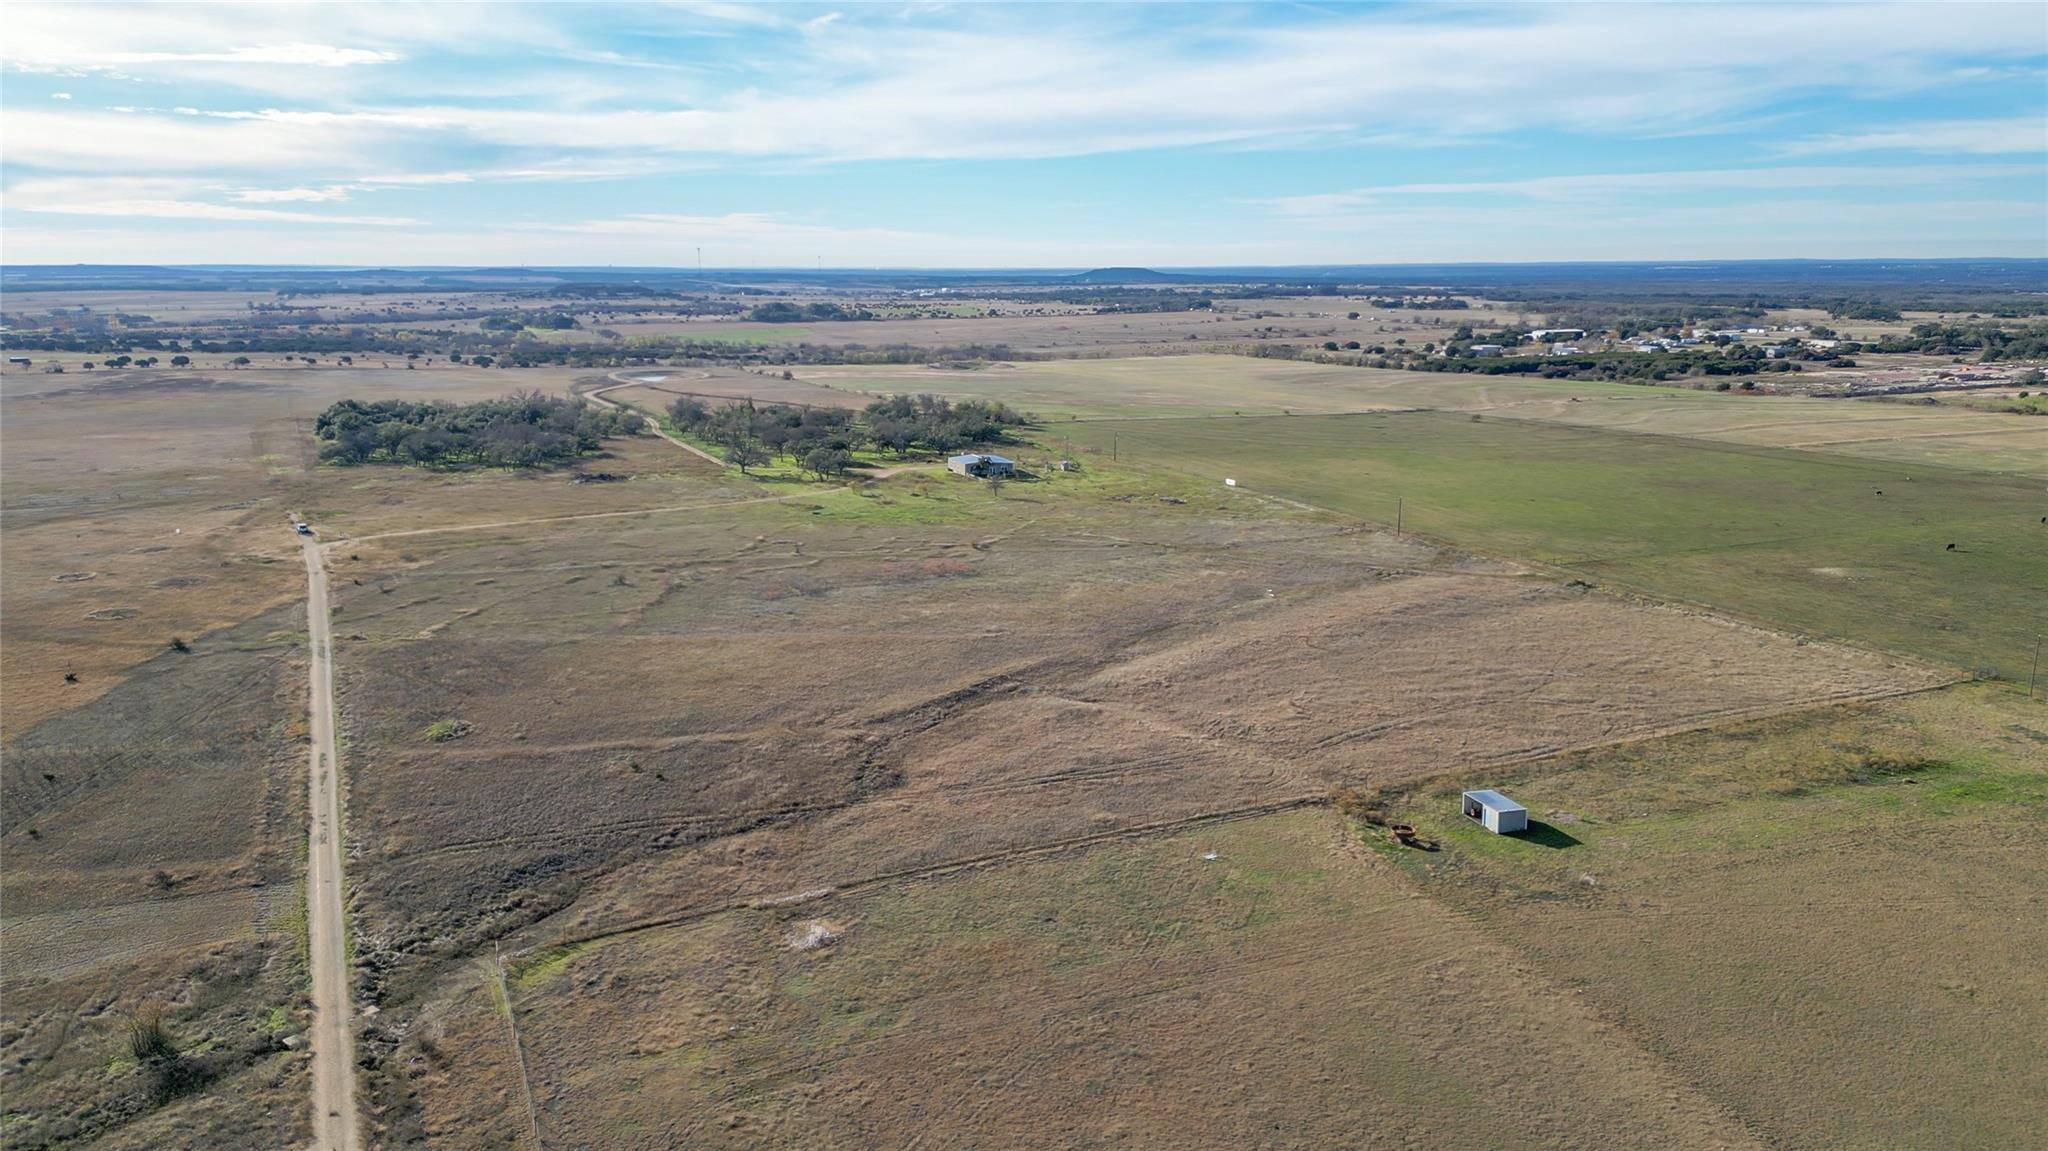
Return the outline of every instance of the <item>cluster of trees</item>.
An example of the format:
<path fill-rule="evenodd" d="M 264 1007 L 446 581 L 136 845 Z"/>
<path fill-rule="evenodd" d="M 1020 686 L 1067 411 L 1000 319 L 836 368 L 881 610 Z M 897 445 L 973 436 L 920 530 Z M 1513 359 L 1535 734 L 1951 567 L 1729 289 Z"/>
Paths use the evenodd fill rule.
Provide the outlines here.
<path fill-rule="evenodd" d="M 1800 365 L 1785 359 L 1767 359 L 1759 348 L 1742 347 L 1716 351 L 1622 352 L 1556 357 L 1431 358 L 1414 360 L 1401 366 L 1416 370 L 1496 375 L 1531 374 L 1554 379 L 1632 381 L 1663 381 L 1694 377 L 1743 375 L 1801 371 Z"/>
<path fill-rule="evenodd" d="M 530 313 L 492 314 L 481 321 L 480 328 L 486 331 L 516 332 L 527 329 L 540 330 L 573 330 L 581 326 L 573 314 L 561 311 L 543 311 Z"/>
<path fill-rule="evenodd" d="M 862 308 L 849 308 L 833 302 L 816 302 L 800 305 L 782 301 L 775 301 L 755 306 L 746 315 L 751 322 L 766 323 L 783 323 L 870 320 L 875 318 L 874 314 Z"/>
<path fill-rule="evenodd" d="M 1458 310 L 1470 308 L 1467 300 L 1452 296 L 1424 296 L 1420 297 L 1370 297 L 1369 302 L 1372 307 L 1379 309 L 1442 310 Z"/>
<path fill-rule="evenodd" d="M 1931 322 L 1914 325 L 1906 337 L 1886 336 L 1869 350 L 1881 353 L 1900 353 L 1911 352 L 1945 355 L 1979 352 L 1983 363 L 2004 359 L 2048 359 L 2048 325 L 2034 325 L 2014 330 L 1987 323 L 1952 325 Z"/>
<path fill-rule="evenodd" d="M 875 401 L 858 413 L 846 409 L 780 404 L 758 405 L 749 400 L 716 408 L 696 397 L 682 397 L 669 406 L 668 416 L 679 430 L 720 447 L 728 461 L 742 470 L 783 456 L 819 478 L 842 474 L 853 464 L 855 451 L 869 446 L 903 457 L 918 451 L 947 452 L 1005 440 L 1009 428 L 1027 423 L 1029 419 L 1000 404 L 975 401 L 954 402 L 922 394 L 916 397 L 896 396 Z"/>
<path fill-rule="evenodd" d="M 315 427 L 323 461 L 347 465 L 369 462 L 399 462 L 431 467 L 535 467 L 569 460 L 597 451 L 604 439 L 636 432 L 642 424 L 639 415 L 622 409 L 593 407 L 583 403 L 526 391 L 503 399 L 460 405 L 438 402 L 343 400 L 319 414 Z"/>
<path fill-rule="evenodd" d="M 1827 306 L 1830 316 L 1838 320 L 1893 321 L 1901 320 L 1901 313 L 1896 306 L 1874 299 L 1858 300 L 1839 300 L 1830 302 Z"/>
<path fill-rule="evenodd" d="M 1214 296 L 1212 292 L 1138 287 L 1075 287 L 1019 295 L 1027 303 L 1054 302 L 1091 306 L 1100 314 L 1164 313 L 1212 309 Z"/>

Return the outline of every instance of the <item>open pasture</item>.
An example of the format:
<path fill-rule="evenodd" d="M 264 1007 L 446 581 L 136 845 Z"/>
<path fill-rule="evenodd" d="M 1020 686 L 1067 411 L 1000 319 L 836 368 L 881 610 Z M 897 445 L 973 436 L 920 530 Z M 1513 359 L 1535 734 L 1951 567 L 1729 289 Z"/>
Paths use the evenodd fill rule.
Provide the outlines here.
<path fill-rule="evenodd" d="M 1037 307 L 1027 298 L 1001 306 L 1001 315 L 905 318 L 868 321 L 808 322 L 801 325 L 763 325 L 734 321 L 693 321 L 635 326 L 633 332 L 711 341 L 928 346 L 1004 345 L 1020 351 L 1074 354 L 1179 354 L 1206 344 L 1246 344 L 1263 340 L 1379 343 L 1440 341 L 1463 324 L 1510 324 L 1519 313 L 1492 306 L 1446 311 L 1375 310 L 1363 298 L 1293 297 L 1218 300 L 1213 308 L 1178 311 L 1085 313 L 1048 304 L 1049 315 L 1026 315 Z"/>
<path fill-rule="evenodd" d="M 498 1126 L 476 1111 L 518 1094 L 504 1046 L 460 1038 L 493 1034 L 493 994 L 468 957 L 500 938 L 508 953 L 544 957 L 565 939 L 609 940 L 648 922 L 694 923 L 732 907 L 823 889 L 895 889 L 893 881 L 977 863 L 998 866 L 1213 814 L 1319 801 L 1334 786 L 1400 782 L 1457 764 L 1510 763 L 1576 747 L 1937 683 L 1926 669 L 1678 611 L 1648 608 L 1304 510 L 1264 505 L 1141 471 L 1107 468 L 1004 489 L 920 476 L 660 514 L 353 540 L 332 553 L 340 692 L 353 764 L 350 800 L 362 934 L 376 941 L 378 1087 L 391 1133 L 447 1146 L 486 1145 Z M 603 1145 L 650 1122 L 646 1108 L 726 1091 L 697 1078 L 698 1054 L 678 1053 L 683 1078 L 621 1091 L 643 1061 L 567 1031 L 530 1046 L 549 1145 Z M 814 1128 L 769 1121 L 790 1105 L 766 1085 L 733 1139 L 767 1143 Z M 1148 1056 L 1166 1083 L 1201 1080 L 1201 1060 Z M 516 958 L 509 987 L 515 1003 L 546 981 Z M 1356 1106 L 1385 1116 L 1412 1088 L 1391 1086 Z M 1247 1059 L 1288 1063 L 1290 1052 L 1246 1039 Z M 664 1007 L 642 1016 L 654 1030 L 695 1026 Z M 1676 1124 L 1683 1143 L 1713 1123 L 1710 1107 Z M 827 1143 L 858 1137 L 830 1124 L 816 1131 Z M 992 989 L 960 1011 L 1023 1011 L 984 1003 Z M 743 971 L 758 960 L 716 952 Z"/>
<path fill-rule="evenodd" d="M 386 1144 L 466 1148 L 527 1140 L 522 1053 L 545 1146 L 995 1144 L 1029 1138 L 1192 1146 L 1213 1130 L 1245 1143 L 1472 1146 L 1468 1115 L 1516 1114 L 1554 1143 L 1584 1131 L 1621 1146 L 1810 1145 L 1853 1096 L 1756 1081 L 1731 1038 L 1746 994 L 1796 1001 L 1819 953 L 1774 942 L 1771 981 L 1739 967 L 1726 938 L 1656 941 L 1657 961 L 1593 963 L 1592 945 L 1496 931 L 1494 898 L 1552 899 L 1552 871 L 1507 869 L 1453 825 L 1434 873 L 1365 850 L 1322 804 L 1334 788 L 1382 789 L 1402 803 L 1481 772 L 1602 827 L 1582 845 L 1646 899 L 1708 900 L 1712 873 L 1650 864 L 1613 843 L 1657 842 L 1637 803 L 1664 794 L 1724 838 L 1762 818 L 1842 847 L 1840 804 L 1810 773 L 1896 745 L 1929 762 L 1976 741 L 2012 756 L 2041 724 L 1900 702 L 1840 705 L 1929 689 L 1955 674 L 1896 653 L 2013 673 L 2041 612 L 2038 480 L 1932 463 L 2021 461 L 2032 425 L 1994 414 L 1194 356 L 994 364 L 977 370 L 649 368 L 610 397 L 655 410 L 679 391 L 851 405 L 893 391 L 993 398 L 1047 417 L 1013 453 L 1041 477 L 996 487 L 927 471 L 841 484 L 741 478 L 644 435 L 568 470 L 446 473 L 318 466 L 306 425 L 331 400 L 588 390 L 611 379 L 588 371 L 314 369 L 6 375 L 7 1056 L 35 1116 L 28 1147 L 95 1130 L 112 1146 L 176 1145 L 259 1120 L 296 1139 L 303 1060 L 275 1043 L 303 1025 L 296 885 L 303 814 L 303 578 L 285 516 L 308 515 L 329 543 L 357 971 L 370 1131 Z M 220 1069 L 217 1090 L 151 1109 L 117 1059 L 125 1018 L 153 998 Z M 1795 1061 L 1839 1042 L 1875 1090 L 1893 1083 L 1875 992 L 1843 1020 L 1803 1018 L 1769 1049 Z M 2036 802 L 2015 761 L 1942 780 L 1958 796 Z M 1954 876 L 1903 849 L 1859 862 L 1928 899 Z M 1918 1138 L 1953 1110 L 1876 1108 L 1849 1139 Z M 1709 1023 L 1687 1031 L 1678 956 L 1720 965 Z M 1756 787 L 1720 783 L 1738 746 L 1792 764 Z M 1969 1133 L 1992 1146 L 2032 1120 L 2010 1092 Z M 1901 1009 L 1971 1023 L 1915 998 L 1940 971 L 1905 963 Z M 1626 784 L 1580 771 L 1619 744 L 1644 750 Z M 2025 1018 L 1984 1027 L 1995 1059 L 2026 1049 Z M 1763 865 L 1745 856 L 1741 906 L 1768 904 Z M 1809 729 L 1784 713 L 1820 706 L 1854 718 Z M 1770 627 L 1635 599 L 1631 593 L 1704 604 Z M 1280 1108 L 1264 1085 L 1284 1078 L 1310 1104 Z M 2000 959 L 1961 982 L 1978 989 L 2010 976 Z M 1928 1042 L 1936 1069 L 1958 1067 L 1963 1048 Z M 1804 643 L 1769 626 L 1852 641 Z M 2009 831 L 1968 827 L 2005 851 Z"/>
<path fill-rule="evenodd" d="M 1408 820 L 1445 847 L 1434 856 L 1395 848 L 1370 828 L 1371 841 L 1433 898 L 1457 909 L 1540 971 L 1571 985 L 1595 1013 L 1650 1043 L 1675 1071 L 1776 1146 L 1797 1148 L 2020 1147 L 2048 1139 L 2048 1065 L 2040 1037 L 2048 1024 L 2048 981 L 2037 958 L 2048 945 L 2048 839 L 2037 817 L 2048 797 L 2048 726 L 2041 707 L 1998 688 L 1970 686 L 1883 702 L 1829 708 L 1556 758 L 1510 773 L 1462 774 L 1384 798 L 1390 818 Z M 1523 841 L 1490 836 L 1456 814 L 1458 787 L 1503 786 L 1539 820 L 1538 835 Z"/>
<path fill-rule="evenodd" d="M 305 577 L 288 516 L 335 509 L 342 522 L 401 526 L 470 512 L 486 519 L 544 492 L 581 512 L 677 498 L 626 484 L 515 486 L 522 476 L 459 477 L 317 467 L 308 428 L 312 413 L 341 395 L 467 398 L 510 390 L 506 380 L 462 372 L 291 371 L 5 374 L 0 569 L 0 772 L 0 987 L 7 1146 L 191 1147 L 300 1142 L 306 1130 L 304 1059 L 280 1043 L 304 1028 Z M 166 1097 L 126 1051 L 129 1021 L 158 1007 L 183 1058 L 181 1088 Z"/>
<path fill-rule="evenodd" d="M 2037 481 L 1950 469 L 1450 413 L 1403 413 L 1390 415 L 1084 422 L 1061 426 L 1058 432 L 1100 460 L 1115 447 L 1121 460 L 1186 476 L 1239 479 L 1242 493 L 1294 499 L 1385 525 L 1400 517 L 1408 529 L 1492 554 L 1524 557 L 1591 579 L 1716 608 L 1798 629 L 2023 677 L 2034 638 L 2045 625 L 2043 583 L 2048 577 L 2048 512 Z"/>
<path fill-rule="evenodd" d="M 549 1147 L 992 1146 L 1018 1145 L 1504 1147 L 1543 1143 L 1712 1148 L 1753 1146 L 1739 1125 L 1558 984 L 1529 972 L 1460 917 L 1413 897 L 1400 877 L 1370 868 L 1328 814 L 1314 811 L 1218 825 L 783 907 L 740 911 L 512 965 L 508 997 L 525 1049 L 541 1131 Z M 437 1134 L 479 1146 L 525 1118 L 493 1114 L 486 1100 L 436 1093 L 430 1102 Z M 503 1026 L 485 995 L 471 994 L 447 1022 L 448 1031 L 503 1049 Z"/>
<path fill-rule="evenodd" d="M 1065 419 L 1334 413 L 1418 409 L 1489 413 L 1651 434 L 1679 435 L 1763 446 L 1795 447 L 1874 458 L 2048 477 L 2048 424 L 2025 417 L 1903 404 L 1725 393 L 1681 387 L 1346 367 L 1234 356 L 1184 355 L 986 364 L 980 367 L 808 366 L 794 369 L 800 381 L 861 394 L 933 392 L 951 397 L 1000 401 L 1047 418 L 1056 436 Z"/>

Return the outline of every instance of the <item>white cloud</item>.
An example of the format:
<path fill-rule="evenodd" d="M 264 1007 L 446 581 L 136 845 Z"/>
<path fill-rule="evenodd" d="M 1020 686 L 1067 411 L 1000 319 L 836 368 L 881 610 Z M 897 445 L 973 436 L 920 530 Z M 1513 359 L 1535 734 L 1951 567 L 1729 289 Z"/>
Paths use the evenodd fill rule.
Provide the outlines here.
<path fill-rule="evenodd" d="M 266 62 L 272 107 L 191 109 L 194 115 L 271 122 L 279 155 L 249 162 L 294 163 L 318 147 L 373 151 L 377 132 L 409 131 L 433 146 L 490 150 L 501 168 L 534 149 L 584 156 L 805 161 L 1056 157 L 1163 148 L 1334 143 L 1371 139 L 1461 141 L 1542 127 L 1634 137 L 1706 130 L 1756 112 L 1778 97 L 1832 87 L 1871 95 L 1951 82 L 1955 57 L 2002 59 L 2039 51 L 2038 13 L 2025 6 L 1831 5 L 1816 7 L 1618 6 L 1347 9 L 1309 21 L 1264 22 L 1223 9 L 1190 9 L 1165 30 L 1127 9 L 973 9 L 976 18 L 891 19 L 860 10 L 792 21 L 773 9 L 691 6 L 689 19 L 754 23 L 768 29 L 726 62 L 727 73 L 654 86 L 625 84 L 562 29 L 524 27 L 525 45 L 558 44 L 558 69 L 522 69 L 501 100 L 450 99 L 497 83 L 504 70 L 478 66 L 478 47 L 504 42 L 492 24 L 566 18 L 566 9 L 477 9 L 453 35 L 443 6 L 428 6 L 427 24 L 297 9 L 296 26 L 273 9 L 206 11 L 168 47 L 137 47 L 125 28 L 104 37 L 69 15 L 31 34 L 20 59 L 133 67 Z M 111 143 L 93 160 L 94 135 L 83 121 L 15 132 L 30 164 L 54 148 L 83 166 L 160 165 L 157 154 Z M 236 41 L 236 19 L 256 25 L 246 36 L 304 30 L 249 49 L 195 45 L 202 34 Z M 1785 44 L 1827 44 L 1786 68 Z M 328 130 L 316 146 L 286 129 Z M 391 68 L 312 67 L 389 60 Z M 256 83 L 230 68 L 227 83 Z M 61 149 L 37 136 L 64 135 Z M 196 170 L 188 157 L 168 169 Z"/>
<path fill-rule="evenodd" d="M 334 185 L 321 188 L 298 187 L 275 189 L 253 188 L 238 189 L 232 193 L 232 199 L 243 203 L 338 202 L 348 200 L 353 189 L 345 185 Z"/>
<path fill-rule="evenodd" d="M 219 242 L 290 233 L 300 248 L 261 248 L 258 259 L 308 259 L 356 245 L 348 259 L 685 260 L 696 243 L 747 248 L 757 260 L 929 263 L 1206 262 L 1391 258 L 1405 240 L 1379 226 L 1400 219 L 1446 243 L 1463 228 L 1590 204 L 1611 218 L 1688 201 L 1817 203 L 1900 185 L 1963 204 L 1967 182 L 2041 171 L 2043 121 L 2025 116 L 1884 125 L 1770 145 L 1791 118 L 1856 100 L 2039 78 L 2040 9 L 2025 5 L 1237 6 L 736 6 L 418 5 L 402 15 L 380 5 L 87 5 L 15 3 L 8 8 L 6 69 L 99 81 L 14 81 L 25 90 L 62 82 L 95 104 L 112 76 L 142 81 L 119 110 L 11 97 L 0 130 L 8 186 L 9 259 L 26 259 L 20 232 L 52 236 L 60 199 L 21 193 L 58 177 L 99 183 L 72 189 L 73 214 L 269 224 L 214 230 Z M 326 216 L 320 207 L 407 187 L 391 201 L 453 204 L 443 219 L 501 218 L 524 198 L 490 198 L 492 182 L 611 180 L 709 170 L 800 173 L 845 162 L 1014 160 L 1190 148 L 1224 151 L 1328 148 L 1337 191 L 1270 198 L 1211 223 L 1229 242 L 1131 240 L 1108 212 L 1016 225 L 1063 242 L 827 225 L 819 217 L 724 211 L 748 184 L 677 180 L 656 194 L 628 187 L 602 199 L 565 186 L 542 214 L 605 218 L 492 232 L 461 223 L 382 252 L 400 215 Z M 1692 163 L 1676 136 L 1700 137 L 1715 169 L 1432 181 L 1440 173 L 1583 172 L 1579 142 L 1639 143 L 1641 168 Z M 1940 152 L 2032 159 L 2031 165 L 1936 167 L 1737 166 L 1746 143 L 1765 156 Z M 1231 154 L 1192 161 L 1241 180 L 1246 195 L 1275 188 L 1257 160 Z M 1444 144 L 1457 163 L 1369 176 L 1393 151 Z M 1213 211 L 1220 196 L 1191 179 L 1168 194 Z M 1891 234 L 1972 236 L 1969 223 Z M 15 212 L 35 212 L 44 226 L 22 230 Z M 973 170 L 932 165 L 932 182 Z"/>
<path fill-rule="evenodd" d="M 241 46 L 218 51 L 73 51 L 60 59 L 63 66 L 88 69 L 167 63 L 203 63 L 256 64 L 335 68 L 355 65 L 391 63 L 403 59 L 400 54 L 390 51 L 298 42 Z M 28 59 L 27 64 L 48 67 L 58 62 L 46 59 Z"/>
<path fill-rule="evenodd" d="M 54 109 L 11 108 L 0 119 L 0 149 L 10 167 L 20 165 L 45 170 L 131 174 L 190 172 L 234 172 L 263 178 L 281 169 L 318 173 L 389 166 L 402 136 L 418 131 L 403 125 L 339 115 L 283 119 L 260 117 L 220 118 L 191 114 Z"/>
<path fill-rule="evenodd" d="M 2038 116 L 1912 122 L 1857 132 L 1816 135 L 1775 144 L 1774 150 L 1787 155 L 1843 154 L 1876 151 L 1908 151 L 1928 153 L 2048 155 L 2048 119 Z"/>
<path fill-rule="evenodd" d="M 416 225 L 422 221 L 402 217 L 363 215 L 334 215 L 270 208 L 251 207 L 202 199 L 207 190 L 190 182 L 158 179 L 95 178 L 58 178 L 20 181 L 8 190 L 8 208 L 29 213 L 157 219 L 311 224 L 381 228 Z"/>
<path fill-rule="evenodd" d="M 69 101 L 73 99 L 72 95 L 67 92 L 56 92 L 51 95 L 52 100 Z"/>

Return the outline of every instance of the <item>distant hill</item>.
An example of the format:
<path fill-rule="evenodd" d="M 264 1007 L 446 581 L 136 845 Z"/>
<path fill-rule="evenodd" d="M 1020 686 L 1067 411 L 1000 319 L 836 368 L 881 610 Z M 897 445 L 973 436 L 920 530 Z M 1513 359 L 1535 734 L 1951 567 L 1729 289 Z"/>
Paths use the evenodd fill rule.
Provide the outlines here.
<path fill-rule="evenodd" d="M 1070 277 L 1071 281 L 1077 283 L 1129 285 L 1136 284 L 1200 283 L 1199 277 L 1182 274 L 1168 273 L 1140 267 L 1111 267 L 1093 269 Z"/>

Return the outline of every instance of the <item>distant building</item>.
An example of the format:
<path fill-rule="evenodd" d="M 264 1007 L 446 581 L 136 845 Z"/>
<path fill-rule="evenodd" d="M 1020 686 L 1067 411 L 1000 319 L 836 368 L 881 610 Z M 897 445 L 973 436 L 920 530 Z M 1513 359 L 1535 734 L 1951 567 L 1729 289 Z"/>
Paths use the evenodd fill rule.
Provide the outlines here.
<path fill-rule="evenodd" d="M 1470 353 L 1477 357 L 1485 357 L 1500 356 L 1504 351 L 1503 345 L 1495 344 L 1474 344 L 1469 346 Z"/>
<path fill-rule="evenodd" d="M 1568 328 L 1535 329 L 1528 334 L 1533 342 L 1555 342 L 1561 340 L 1574 340 L 1583 338 L 1586 334 L 1585 329 Z"/>
<path fill-rule="evenodd" d="M 1491 790 L 1465 791 L 1462 796 L 1462 811 L 1465 816 L 1474 820 L 1495 834 L 1508 834 L 1528 830 L 1528 810 L 1501 794 Z"/>
<path fill-rule="evenodd" d="M 29 366 L 33 363 L 29 357 L 23 356 L 9 356 L 6 361 L 10 364 L 22 366 Z"/>
<path fill-rule="evenodd" d="M 947 468 L 958 475 L 976 477 L 1008 477 L 1015 474 L 1015 461 L 999 455 L 983 453 L 968 453 L 948 457 Z"/>

